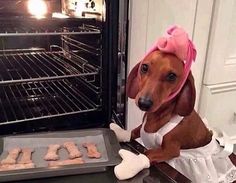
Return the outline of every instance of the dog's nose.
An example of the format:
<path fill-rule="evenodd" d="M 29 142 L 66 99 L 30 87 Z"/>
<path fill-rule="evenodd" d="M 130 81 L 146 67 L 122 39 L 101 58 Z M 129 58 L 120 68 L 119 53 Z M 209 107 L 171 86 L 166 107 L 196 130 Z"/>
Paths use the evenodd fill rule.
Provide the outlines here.
<path fill-rule="evenodd" d="M 140 109 L 144 111 L 148 111 L 151 107 L 153 104 L 152 100 L 148 97 L 140 97 L 138 101 L 138 105 Z"/>

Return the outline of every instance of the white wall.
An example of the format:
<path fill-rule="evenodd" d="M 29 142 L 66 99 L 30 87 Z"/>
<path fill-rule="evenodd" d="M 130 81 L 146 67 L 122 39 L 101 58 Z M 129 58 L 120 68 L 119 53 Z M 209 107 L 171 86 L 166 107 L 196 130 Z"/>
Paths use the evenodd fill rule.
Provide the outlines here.
<path fill-rule="evenodd" d="M 193 66 L 193 72 L 195 79 L 195 83 L 197 92 L 196 109 L 198 108 L 198 104 L 202 83 L 202 79 L 204 71 L 205 60 L 207 47 L 211 16 L 212 10 L 213 0 L 143 0 L 130 0 L 130 16 L 129 39 L 129 63 L 128 70 L 130 71 L 136 63 L 138 63 L 148 49 L 156 40 L 159 37 L 164 33 L 167 27 L 174 24 L 182 26 L 189 34 L 193 39 L 198 51 L 196 62 Z M 127 123 L 128 129 L 132 129 L 141 123 L 143 113 L 138 109 L 134 103 L 134 101 L 129 99 L 128 104 L 128 110 Z"/>
<path fill-rule="evenodd" d="M 228 126 L 228 130 L 234 128 L 234 132 L 236 136 L 236 130 L 235 126 L 236 122 L 236 35 L 236 0 L 215 0 L 213 10 L 212 23 L 209 36 L 209 41 L 207 54 L 206 61 L 207 59 L 205 70 L 200 106 L 200 115 L 206 117 L 208 120 L 210 125 L 215 127 L 222 128 L 222 126 Z"/>

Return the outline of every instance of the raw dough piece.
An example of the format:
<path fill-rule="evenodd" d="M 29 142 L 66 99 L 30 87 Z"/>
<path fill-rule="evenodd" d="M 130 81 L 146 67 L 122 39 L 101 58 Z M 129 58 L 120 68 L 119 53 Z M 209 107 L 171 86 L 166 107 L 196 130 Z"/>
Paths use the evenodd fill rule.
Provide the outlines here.
<path fill-rule="evenodd" d="M 47 154 L 45 155 L 44 160 L 49 161 L 54 161 L 59 159 L 58 151 L 61 147 L 61 145 L 57 144 L 51 144 L 53 145 L 49 145 L 48 148 Z"/>
<path fill-rule="evenodd" d="M 63 145 L 65 149 L 66 148 L 69 154 L 69 158 L 71 159 L 78 158 L 82 156 L 82 154 L 78 149 L 78 148 L 74 142 L 72 141 L 67 141 L 69 142 L 65 142 Z"/>
<path fill-rule="evenodd" d="M 32 159 L 32 153 L 35 151 L 33 149 L 27 148 L 23 148 L 22 151 L 22 156 L 20 160 L 17 162 L 20 164 L 27 164 L 32 163 L 31 157 Z"/>
<path fill-rule="evenodd" d="M 11 164 L 16 164 L 16 161 L 21 151 L 21 149 L 19 148 L 15 148 L 8 151 L 8 156 L 0 162 L 2 163 L 0 164 L 4 165 L 8 164 L 9 166 L 9 164 L 13 165 Z"/>
<path fill-rule="evenodd" d="M 27 164 L 9 164 L 1 165 L 0 167 L 0 171 L 5 171 L 14 170 L 25 169 L 34 168 L 35 167 L 34 163 L 29 163 Z"/>
<path fill-rule="evenodd" d="M 82 164 L 84 164 L 84 160 L 81 158 L 74 158 L 76 159 L 72 159 L 57 161 L 50 161 L 48 164 L 49 167 L 61 166 L 66 165 Z"/>
<path fill-rule="evenodd" d="M 87 156 L 90 158 L 97 158 L 97 159 L 101 158 L 101 153 L 99 152 L 98 151 L 95 143 L 85 143 L 84 142 L 83 147 L 87 148 Z"/>

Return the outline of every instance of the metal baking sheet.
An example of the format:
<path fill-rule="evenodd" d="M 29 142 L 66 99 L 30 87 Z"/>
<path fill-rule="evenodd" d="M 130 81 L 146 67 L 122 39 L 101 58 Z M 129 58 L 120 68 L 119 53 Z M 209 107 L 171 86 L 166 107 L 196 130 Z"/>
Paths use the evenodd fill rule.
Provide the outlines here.
<path fill-rule="evenodd" d="M 8 137 L 4 138 L 4 143 L 3 152 L 0 158 L 0 160 L 4 159 L 8 155 L 7 151 L 16 147 L 25 148 L 30 148 L 34 149 L 34 153 L 32 155 L 32 159 L 36 166 L 37 167 L 47 167 L 48 162 L 43 159 L 43 158 L 47 152 L 48 146 L 48 145 L 53 144 L 58 144 L 63 145 L 64 142 L 68 141 L 72 141 L 76 143 L 79 149 L 82 153 L 84 157 L 82 157 L 85 162 L 85 163 L 106 162 L 108 161 L 107 152 L 102 134 L 98 135 L 81 137 L 63 138 L 25 138 L 19 137 L 21 138 Z M 87 152 L 85 148 L 81 146 L 83 145 L 82 144 L 88 142 L 92 142 L 96 144 L 97 144 L 98 151 L 103 155 L 100 159 L 93 159 L 89 158 L 86 156 Z M 68 153 L 66 149 L 62 148 L 59 150 L 59 154 L 60 160 L 64 160 L 68 159 Z M 18 159 L 22 158 L 20 156 Z"/>
<path fill-rule="evenodd" d="M 32 159 L 36 166 L 36 168 L 28 169 L 5 171 L 0 172 L 0 182 L 1 182 L 30 179 L 48 177 L 68 175 L 90 173 L 95 172 L 106 171 L 107 166 L 113 166 L 118 164 L 121 160 L 118 153 L 120 146 L 115 136 L 114 132 L 108 129 L 92 129 L 88 130 L 66 131 L 62 132 L 40 133 L 25 135 L 12 136 L 4 137 L 0 139 L 0 154 L 1 152 L 0 160 L 7 156 L 7 151 L 15 147 L 19 147 L 22 148 L 27 147 L 32 148 L 36 151 L 32 155 Z M 63 142 L 71 140 L 75 142 L 78 145 L 79 149 L 83 154 L 83 159 L 85 163 L 81 165 L 71 165 L 56 167 L 47 167 L 48 163 L 47 161 L 43 160 L 43 158 L 47 151 L 47 146 L 51 144 L 61 144 L 65 143 Z M 86 156 L 87 153 L 85 148 L 81 144 L 85 142 L 93 142 L 97 144 L 97 147 L 102 156 L 100 159 L 91 159 Z M 68 159 L 68 152 L 63 148 L 59 150 L 60 160 Z"/>

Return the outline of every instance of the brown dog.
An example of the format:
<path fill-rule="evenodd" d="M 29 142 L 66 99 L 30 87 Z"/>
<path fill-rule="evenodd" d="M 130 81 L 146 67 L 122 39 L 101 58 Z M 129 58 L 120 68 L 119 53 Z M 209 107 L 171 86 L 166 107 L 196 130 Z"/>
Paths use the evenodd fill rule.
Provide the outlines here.
<path fill-rule="evenodd" d="M 164 99 L 176 90 L 182 78 L 183 68 L 184 70 L 183 62 L 175 56 L 170 54 L 164 53 L 159 51 L 155 51 L 148 56 L 142 63 L 140 71 L 141 78 L 138 84 L 138 88 L 140 88 L 135 95 L 129 92 L 128 95 L 130 98 L 134 98 L 137 105 L 141 110 L 146 111 L 146 115 L 147 121 L 144 128 L 146 132 L 152 133 L 156 132 L 170 120 L 173 115 L 177 114 L 182 116 L 186 116 L 181 123 L 173 130 L 164 136 L 162 146 L 162 148 L 158 149 L 148 150 L 146 153 L 150 160 L 159 162 L 168 160 L 175 157 L 179 156 L 180 149 L 187 149 L 200 147 L 208 144 L 211 140 L 212 134 L 206 127 L 194 109 L 195 99 L 195 93 L 194 80 L 191 73 L 189 76 L 179 95 L 168 103 L 163 103 Z M 127 91 L 132 91 L 128 88 L 136 88 L 132 85 L 137 83 L 133 81 L 137 79 L 139 65 L 137 65 L 130 74 L 127 83 Z M 142 125 L 133 130 L 131 138 L 134 139 L 140 137 L 140 130 Z"/>
<path fill-rule="evenodd" d="M 184 63 L 173 54 L 165 53 L 157 50 L 152 52 L 141 62 L 135 66 L 129 75 L 127 83 L 127 93 L 130 98 L 135 99 L 136 104 L 142 111 L 146 111 L 144 116 L 145 120 L 144 130 L 148 133 L 154 133 L 156 132 L 169 122 L 172 117 L 178 115 L 184 117 L 180 123 L 163 137 L 161 146 L 159 148 L 146 150 L 145 154 L 150 161 L 150 163 L 167 161 L 179 156 L 181 150 L 197 148 L 205 146 L 211 142 L 212 138 L 212 133 L 205 125 L 194 109 L 195 99 L 195 89 L 193 75 L 190 73 L 186 82 L 178 95 L 166 103 L 165 100 L 169 95 L 177 90 L 183 77 Z M 131 139 L 136 139 L 140 137 L 141 125 L 133 130 L 131 131 Z M 235 157 L 232 153 L 231 160 Z M 233 162 L 235 166 L 235 158 Z"/>

